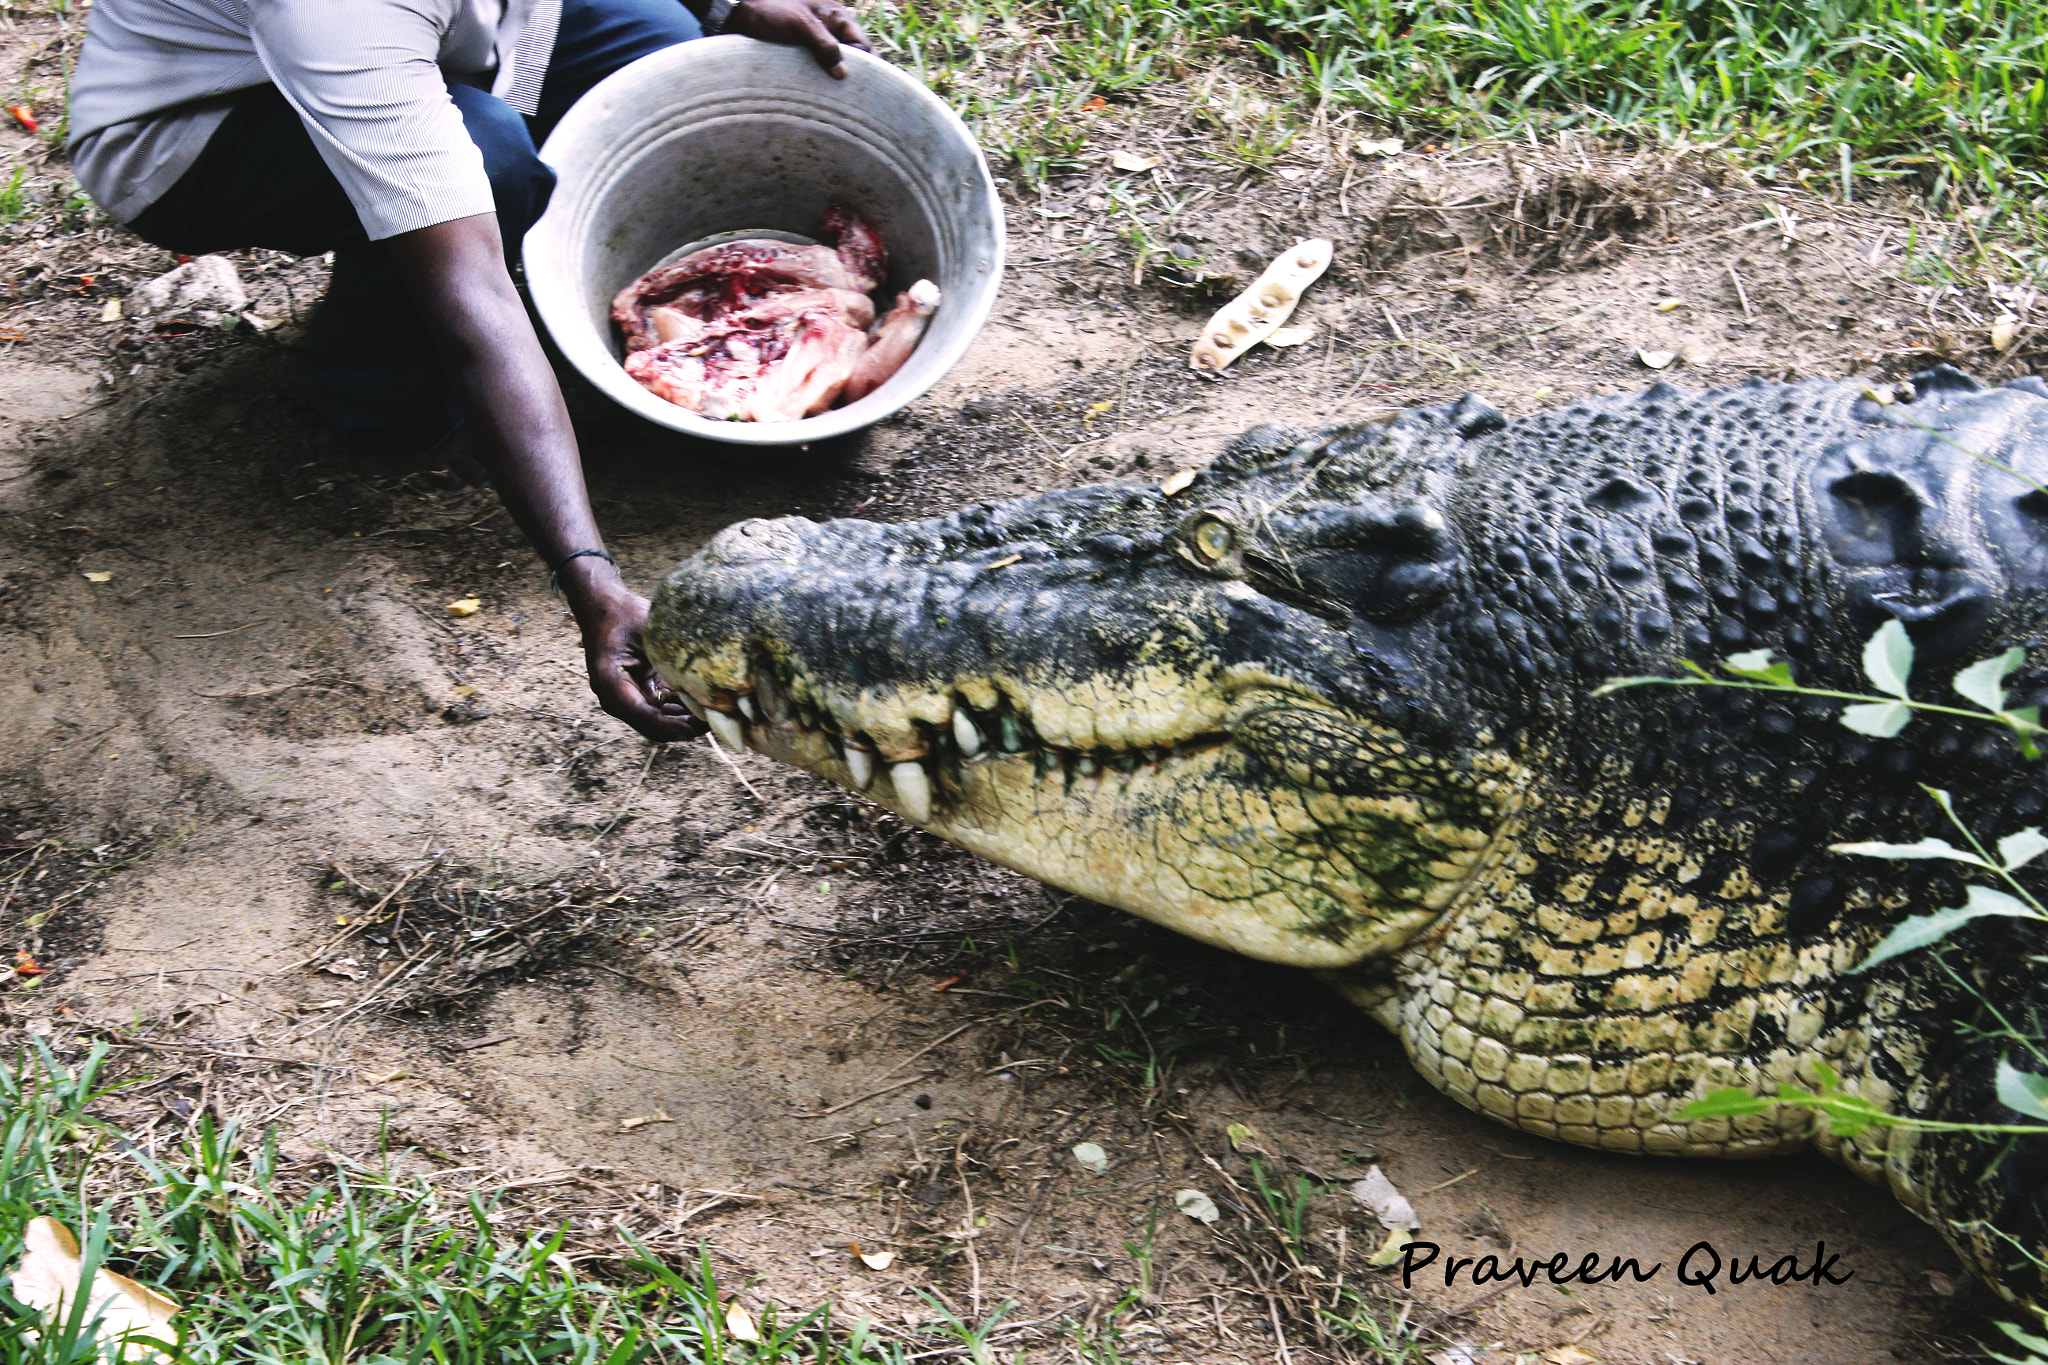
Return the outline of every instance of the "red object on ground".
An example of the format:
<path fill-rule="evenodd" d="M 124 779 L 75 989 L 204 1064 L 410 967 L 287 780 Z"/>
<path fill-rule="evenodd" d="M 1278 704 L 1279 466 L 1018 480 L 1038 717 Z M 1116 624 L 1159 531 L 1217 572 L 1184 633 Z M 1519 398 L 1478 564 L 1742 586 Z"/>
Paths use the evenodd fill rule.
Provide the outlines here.
<path fill-rule="evenodd" d="M 27 106 L 19 105 L 1 105 L 23 128 L 32 133 L 39 131 L 39 124 L 33 113 Z"/>
<path fill-rule="evenodd" d="M 615 297 L 611 314 L 625 336 L 627 373 L 657 396 L 716 420 L 780 421 L 808 417 L 867 395 L 897 370 L 915 347 L 940 299 L 935 285 L 921 279 L 878 322 L 871 294 L 887 272 L 887 252 L 875 227 L 848 209 L 833 207 L 822 216 L 834 246 L 804 246 L 766 239 L 741 239 L 706 248 L 642 276 Z"/>
<path fill-rule="evenodd" d="M 46 969 L 37 963 L 35 959 L 25 951 L 17 951 L 15 957 L 14 968 L 17 973 L 24 976 L 32 976 L 45 974 Z"/>

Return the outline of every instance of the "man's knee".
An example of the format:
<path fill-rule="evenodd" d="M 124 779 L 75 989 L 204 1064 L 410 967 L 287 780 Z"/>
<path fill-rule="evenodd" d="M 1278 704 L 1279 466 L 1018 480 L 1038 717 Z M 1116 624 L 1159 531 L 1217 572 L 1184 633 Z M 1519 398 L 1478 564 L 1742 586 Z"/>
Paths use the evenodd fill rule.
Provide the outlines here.
<path fill-rule="evenodd" d="M 500 223 L 508 242 L 517 242 L 545 210 L 556 180 L 553 170 L 538 158 L 525 118 L 503 101 L 475 87 L 450 85 L 450 93 L 463 118 L 470 137 L 481 152 Z"/>

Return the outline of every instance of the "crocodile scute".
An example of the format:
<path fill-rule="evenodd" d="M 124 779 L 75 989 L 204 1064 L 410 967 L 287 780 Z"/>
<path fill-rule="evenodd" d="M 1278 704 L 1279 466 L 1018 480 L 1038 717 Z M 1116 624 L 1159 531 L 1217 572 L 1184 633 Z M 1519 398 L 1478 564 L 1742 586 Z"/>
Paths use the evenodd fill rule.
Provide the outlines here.
<path fill-rule="evenodd" d="M 2048 386 L 2035 378 L 1992 389 L 1944 366 L 1895 391 L 1851 381 L 1761 382 L 1700 394 L 1666 384 L 1508 420 L 1478 398 L 1320 434 L 1256 427 L 1183 488 L 1108 483 L 898 525 L 789 518 L 735 524 L 672 573 L 655 596 L 646 639 L 657 669 L 729 739 L 861 790 L 939 835 L 1035 877 L 1254 957 L 1310 968 L 1396 1033 L 1422 1074 L 1464 1105 L 1528 1132 L 1627 1153 L 1760 1157 L 1814 1147 L 1891 1189 L 2006 1297 L 2048 1302 L 2048 1140 L 1943 1129 L 1871 1126 L 1845 1138 L 1792 1104 L 1737 1118 L 1680 1119 L 1691 1100 L 1730 1086 L 1764 1097 L 1827 1077 L 1886 1112 L 1938 1125 L 2023 1123 L 1995 1093 L 2001 1062 L 2037 1072 L 2048 1004 L 2048 936 L 2036 920 L 1981 918 L 1937 946 L 1853 971 L 1901 918 L 1962 902 L 1957 864 L 1847 857 L 1832 844 L 1955 835 L 1933 791 L 1986 846 L 2048 813 L 2048 778 L 2005 731 L 1964 719 L 1922 716 L 1893 740 L 1843 727 L 1836 700 L 1732 689 L 1646 687 L 1598 695 L 1599 683 L 1770 649 L 1810 688 L 1863 692 L 1862 644 L 1885 621 L 1901 621 L 1915 644 L 1914 696 L 1943 697 L 1957 669 L 2018 644 L 2029 658 L 2007 681 L 2015 707 L 2048 701 L 2041 646 L 2048 595 Z"/>

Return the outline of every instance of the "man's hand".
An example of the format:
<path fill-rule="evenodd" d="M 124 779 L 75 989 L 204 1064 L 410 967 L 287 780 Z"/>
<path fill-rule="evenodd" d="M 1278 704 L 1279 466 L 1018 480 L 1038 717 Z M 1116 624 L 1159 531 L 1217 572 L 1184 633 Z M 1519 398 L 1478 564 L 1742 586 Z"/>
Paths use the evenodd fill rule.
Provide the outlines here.
<path fill-rule="evenodd" d="M 694 738 L 706 729 L 656 678 L 641 639 L 649 603 L 626 588 L 603 560 L 572 560 L 572 564 L 593 563 L 581 582 L 565 581 L 584 646 L 590 683 L 603 709 L 651 740 L 672 741 Z"/>
<path fill-rule="evenodd" d="M 866 33 L 851 10 L 836 0 L 740 0 L 725 23 L 724 32 L 742 34 L 759 40 L 805 47 L 831 76 L 843 79 L 847 73 L 840 51 L 841 42 L 864 51 L 872 50 Z"/>

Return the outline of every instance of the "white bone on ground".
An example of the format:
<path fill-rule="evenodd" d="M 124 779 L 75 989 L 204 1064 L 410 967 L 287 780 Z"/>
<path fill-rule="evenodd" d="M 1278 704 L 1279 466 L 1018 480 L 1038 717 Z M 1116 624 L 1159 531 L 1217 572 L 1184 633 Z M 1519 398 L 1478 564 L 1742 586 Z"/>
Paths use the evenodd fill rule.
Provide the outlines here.
<path fill-rule="evenodd" d="M 1276 330 L 1290 317 L 1304 290 L 1328 268 L 1333 256 L 1333 243 L 1323 238 L 1297 243 L 1272 264 L 1253 284 L 1214 315 L 1191 350 L 1190 367 L 1220 372 L 1246 350 Z"/>

